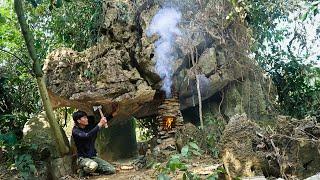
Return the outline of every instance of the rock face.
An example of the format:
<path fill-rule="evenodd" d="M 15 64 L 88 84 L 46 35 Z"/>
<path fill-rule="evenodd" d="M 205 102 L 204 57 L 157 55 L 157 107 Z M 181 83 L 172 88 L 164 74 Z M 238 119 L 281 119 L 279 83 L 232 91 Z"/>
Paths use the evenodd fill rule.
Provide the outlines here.
<path fill-rule="evenodd" d="M 69 106 L 84 110 L 92 114 L 92 105 L 103 104 L 105 113 L 111 110 L 110 102 L 117 102 L 120 106 L 120 112 L 116 119 L 125 120 L 134 115 L 139 118 L 157 114 L 158 100 L 154 93 L 159 92 L 161 81 L 160 77 L 155 73 L 155 66 L 154 43 L 159 37 L 155 36 L 147 37 L 147 30 L 152 18 L 163 5 L 165 1 L 136 1 L 135 4 L 129 1 L 103 1 L 104 16 L 103 27 L 101 31 L 104 35 L 97 45 L 82 52 L 76 52 L 70 49 L 63 48 L 50 53 L 45 62 L 44 70 L 50 97 L 54 107 Z M 268 104 L 270 103 L 265 91 L 268 84 L 262 73 L 253 61 L 247 57 L 247 47 L 249 40 L 245 25 L 236 18 L 229 21 L 225 20 L 231 9 L 230 3 L 210 0 L 204 2 L 195 0 L 181 2 L 174 0 L 170 3 L 181 10 L 183 22 L 179 24 L 182 34 L 175 43 L 175 56 L 177 60 L 173 66 L 173 87 L 178 94 L 182 109 L 186 109 L 197 105 L 196 74 L 200 77 L 201 95 L 203 102 L 216 94 L 222 92 L 225 99 L 220 106 L 222 114 L 229 118 L 236 113 L 246 112 L 249 116 L 255 118 L 267 111 Z M 248 103 L 256 96 L 254 104 L 258 103 L 258 107 Z"/>
<path fill-rule="evenodd" d="M 237 115 L 232 117 L 229 123 L 226 127 L 222 137 L 221 144 L 223 144 L 221 148 L 221 156 L 225 167 L 230 177 L 246 177 L 263 175 L 267 177 L 285 177 L 289 179 L 303 179 L 316 174 L 319 170 L 320 155 L 319 151 L 320 144 L 318 140 L 320 136 L 320 128 L 314 119 L 308 119 L 298 120 L 283 116 L 279 116 L 274 120 L 274 124 L 267 125 L 273 129 L 271 132 L 262 130 L 257 124 L 247 118 L 246 115 Z"/>

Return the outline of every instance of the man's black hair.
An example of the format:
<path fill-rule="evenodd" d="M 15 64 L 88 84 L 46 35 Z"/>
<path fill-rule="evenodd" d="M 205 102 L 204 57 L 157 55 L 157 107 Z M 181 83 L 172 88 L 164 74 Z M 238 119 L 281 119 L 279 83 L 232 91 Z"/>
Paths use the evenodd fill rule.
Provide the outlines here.
<path fill-rule="evenodd" d="M 73 119 L 75 124 L 77 125 L 79 123 L 76 121 L 83 117 L 88 115 L 87 114 L 87 113 L 83 111 L 77 110 L 79 111 L 74 112 L 73 115 Z"/>

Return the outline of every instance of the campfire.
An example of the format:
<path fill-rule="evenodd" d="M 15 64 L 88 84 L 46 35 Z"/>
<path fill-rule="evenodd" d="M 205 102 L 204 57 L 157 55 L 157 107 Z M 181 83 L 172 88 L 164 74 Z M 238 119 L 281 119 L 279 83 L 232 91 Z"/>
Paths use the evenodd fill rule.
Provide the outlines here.
<path fill-rule="evenodd" d="M 183 121 L 182 114 L 181 114 L 179 101 L 177 96 L 173 96 L 175 97 L 168 99 L 164 99 L 164 100 L 160 106 L 159 105 L 158 112 L 157 121 L 159 122 L 158 131 L 157 143 L 158 143 L 157 147 L 158 147 L 161 153 L 166 154 L 174 153 L 176 150 L 175 133 L 176 135 L 177 128 L 183 125 Z"/>
<path fill-rule="evenodd" d="M 175 97 L 169 99 L 165 99 L 159 107 L 158 112 L 158 116 L 157 118 L 160 126 L 159 126 L 158 130 L 161 131 L 168 131 L 174 129 L 175 129 L 176 126 L 182 125 L 182 116 L 180 110 L 180 105 L 177 96 L 173 96 Z"/>
<path fill-rule="evenodd" d="M 174 125 L 174 122 L 176 118 L 174 117 L 166 116 L 168 117 L 163 117 L 162 125 L 165 130 L 171 130 Z"/>

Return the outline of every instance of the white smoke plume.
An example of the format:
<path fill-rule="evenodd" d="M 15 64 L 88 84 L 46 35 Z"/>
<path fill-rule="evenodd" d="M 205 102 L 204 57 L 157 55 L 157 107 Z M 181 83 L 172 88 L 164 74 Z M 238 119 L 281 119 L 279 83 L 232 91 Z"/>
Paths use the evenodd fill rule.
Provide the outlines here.
<path fill-rule="evenodd" d="M 172 68 L 175 60 L 174 55 L 174 44 L 177 36 L 181 35 L 181 32 L 177 26 L 181 19 L 181 13 L 173 8 L 162 8 L 158 12 L 153 18 L 148 29 L 147 34 L 148 36 L 152 36 L 153 34 L 157 34 L 161 37 L 156 41 L 155 46 L 156 71 L 163 81 L 162 90 L 165 90 L 167 98 L 171 97 L 171 92 L 172 80 L 173 70 Z"/>

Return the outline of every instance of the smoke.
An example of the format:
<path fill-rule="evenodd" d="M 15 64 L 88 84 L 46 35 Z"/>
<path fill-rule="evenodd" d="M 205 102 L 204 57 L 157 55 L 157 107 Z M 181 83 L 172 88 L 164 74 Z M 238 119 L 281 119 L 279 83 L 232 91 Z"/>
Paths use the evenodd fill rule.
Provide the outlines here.
<path fill-rule="evenodd" d="M 181 35 L 181 32 L 177 26 L 181 19 L 181 13 L 173 8 L 164 8 L 159 10 L 157 14 L 153 18 L 147 32 L 147 36 L 152 36 L 153 34 L 157 34 L 161 37 L 156 41 L 155 46 L 155 54 L 156 64 L 155 69 L 158 74 L 163 81 L 163 84 L 161 89 L 165 91 L 167 98 L 171 97 L 171 88 L 172 84 L 173 66 L 175 59 L 174 54 L 174 44 L 177 36 Z"/>

